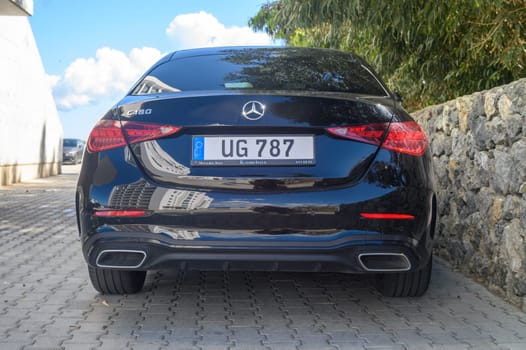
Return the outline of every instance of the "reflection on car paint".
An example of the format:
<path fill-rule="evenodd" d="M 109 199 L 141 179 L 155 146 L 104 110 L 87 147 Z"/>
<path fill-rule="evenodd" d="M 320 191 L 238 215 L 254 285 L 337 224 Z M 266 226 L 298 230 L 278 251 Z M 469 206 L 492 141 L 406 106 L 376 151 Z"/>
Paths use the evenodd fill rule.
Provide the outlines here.
<path fill-rule="evenodd" d="M 190 210 L 208 208 L 213 200 L 203 192 L 198 191 L 178 190 L 155 186 L 143 180 L 140 180 L 130 184 L 115 186 L 110 195 L 109 206 L 112 208 L 133 208 L 149 210 L 168 210 L 181 209 Z"/>
<path fill-rule="evenodd" d="M 158 142 L 154 140 L 141 143 L 139 149 L 140 156 L 145 166 L 156 176 L 183 175 L 187 175 L 190 173 L 190 169 L 178 162 L 167 152 L 160 146 Z"/>
<path fill-rule="evenodd" d="M 200 234 L 196 231 L 180 229 L 176 230 L 168 227 L 156 225 L 149 225 L 150 232 L 162 234 L 176 240 L 192 240 L 200 238 Z"/>

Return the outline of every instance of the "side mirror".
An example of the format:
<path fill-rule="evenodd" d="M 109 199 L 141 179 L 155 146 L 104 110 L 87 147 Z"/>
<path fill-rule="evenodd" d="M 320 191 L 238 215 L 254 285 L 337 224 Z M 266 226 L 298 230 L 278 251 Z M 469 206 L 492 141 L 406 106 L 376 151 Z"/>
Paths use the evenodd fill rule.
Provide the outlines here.
<path fill-rule="evenodd" d="M 393 96 L 394 100 L 400 103 L 404 102 L 403 101 L 402 97 L 399 92 L 394 91 Z"/>

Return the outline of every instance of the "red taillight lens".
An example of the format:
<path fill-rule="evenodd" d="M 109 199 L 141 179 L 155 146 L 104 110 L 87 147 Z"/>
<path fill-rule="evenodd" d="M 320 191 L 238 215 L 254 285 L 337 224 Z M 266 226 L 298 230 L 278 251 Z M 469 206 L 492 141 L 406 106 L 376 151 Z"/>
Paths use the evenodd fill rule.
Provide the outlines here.
<path fill-rule="evenodd" d="M 119 121 L 105 120 L 100 120 L 95 126 L 91 132 L 88 139 L 87 143 L 87 147 L 89 151 L 94 152 L 98 152 L 119 147 L 126 145 L 126 142 L 122 133 L 121 126 Z"/>
<path fill-rule="evenodd" d="M 144 210 L 104 210 L 100 211 L 95 211 L 92 215 L 99 217 L 139 217 L 144 216 L 148 213 Z"/>
<path fill-rule="evenodd" d="M 145 123 L 129 122 L 124 121 L 122 124 L 124 132 L 127 137 L 129 143 L 132 144 L 140 142 L 159 138 L 167 136 L 175 133 L 182 128 L 174 126 L 166 125 L 150 124 Z"/>
<path fill-rule="evenodd" d="M 416 156 L 421 156 L 425 153 L 427 145 L 427 138 L 425 133 L 416 122 L 395 122 L 390 125 L 388 134 L 382 146 L 384 148 L 398 152 Z"/>
<path fill-rule="evenodd" d="M 389 123 L 376 123 L 374 124 L 367 124 L 363 125 L 353 126 L 338 127 L 328 128 L 328 131 L 335 135 L 353 140 L 376 145 L 380 145 L 389 126 Z"/>
<path fill-rule="evenodd" d="M 375 145 L 381 145 L 382 148 L 392 150 L 401 153 L 417 156 L 421 156 L 425 153 L 427 145 L 427 137 L 423 131 L 416 122 L 410 121 L 406 122 L 378 123 L 355 126 L 338 127 L 328 128 L 327 130 L 334 135 L 350 139 Z"/>
<path fill-rule="evenodd" d="M 400 220 L 411 220 L 416 219 L 414 215 L 407 214 L 389 213 L 362 213 L 359 215 L 363 218 L 368 219 L 376 219 L 383 220 L 381 219 Z"/>
<path fill-rule="evenodd" d="M 88 150 L 92 152 L 99 152 L 124 146 L 128 143 L 131 144 L 167 136 L 175 133 L 180 130 L 180 127 L 127 121 L 122 122 L 109 120 L 101 120 L 96 124 L 89 137 L 87 143 Z"/>

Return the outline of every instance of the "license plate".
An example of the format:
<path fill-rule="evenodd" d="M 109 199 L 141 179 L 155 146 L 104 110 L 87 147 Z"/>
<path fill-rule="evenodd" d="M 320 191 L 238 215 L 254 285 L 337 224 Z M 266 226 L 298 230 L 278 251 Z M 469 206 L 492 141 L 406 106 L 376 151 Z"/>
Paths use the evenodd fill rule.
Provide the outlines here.
<path fill-rule="evenodd" d="M 265 136 L 193 136 L 192 141 L 192 156 L 191 165 L 196 166 L 267 166 L 271 165 L 294 166 L 310 166 L 315 165 L 314 138 L 312 135 L 267 135 Z"/>

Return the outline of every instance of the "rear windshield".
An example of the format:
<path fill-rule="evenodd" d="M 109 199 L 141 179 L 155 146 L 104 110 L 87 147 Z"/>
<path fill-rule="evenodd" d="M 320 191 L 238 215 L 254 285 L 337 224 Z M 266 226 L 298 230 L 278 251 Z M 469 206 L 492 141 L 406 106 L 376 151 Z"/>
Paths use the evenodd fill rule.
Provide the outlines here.
<path fill-rule="evenodd" d="M 64 139 L 63 142 L 63 146 L 68 147 L 76 147 L 77 145 L 77 141 L 73 139 Z"/>
<path fill-rule="evenodd" d="M 223 50 L 213 54 L 175 58 L 157 67 L 145 77 L 141 81 L 132 92 L 132 95 L 143 95 L 170 92 L 205 90 L 280 90 L 352 93 L 380 96 L 386 96 L 387 92 L 363 61 L 354 55 L 334 50 L 284 49 L 253 49 L 244 49 Z"/>

